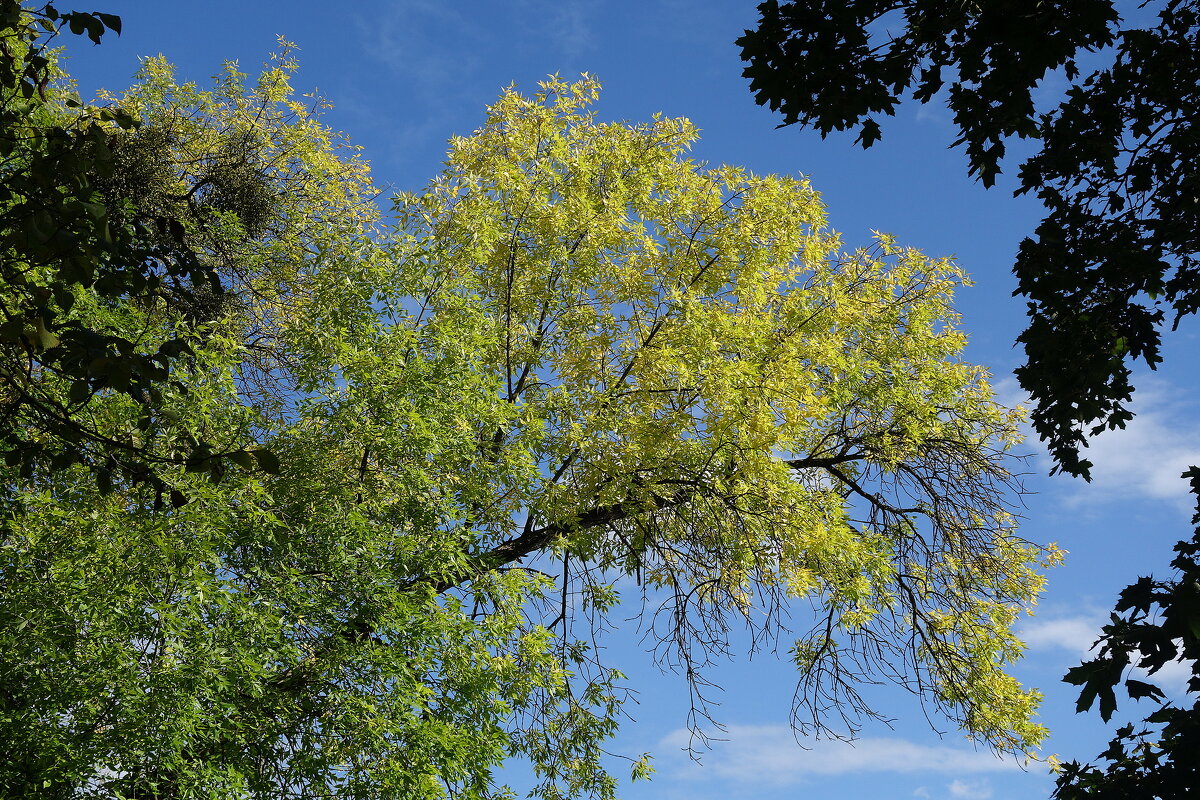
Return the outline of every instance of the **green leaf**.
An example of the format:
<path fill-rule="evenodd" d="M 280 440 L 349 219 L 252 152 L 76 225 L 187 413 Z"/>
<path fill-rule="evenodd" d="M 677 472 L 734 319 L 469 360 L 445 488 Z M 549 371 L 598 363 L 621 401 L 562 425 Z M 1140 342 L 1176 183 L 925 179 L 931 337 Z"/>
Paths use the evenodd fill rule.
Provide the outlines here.
<path fill-rule="evenodd" d="M 86 380 L 81 379 L 72 382 L 68 393 L 68 397 L 71 404 L 78 405 L 83 403 L 90 398 L 92 391 L 90 383 Z"/>
<path fill-rule="evenodd" d="M 860 144 L 864 149 L 869 148 L 877 141 L 881 138 L 881 129 L 878 123 L 871 119 L 865 119 L 862 124 L 856 143 Z"/>
<path fill-rule="evenodd" d="M 66 287 L 58 287 L 54 292 L 55 300 L 64 313 L 69 312 L 74 305 L 76 299 L 74 293 Z"/>
<path fill-rule="evenodd" d="M 95 12 L 100 21 L 111 30 L 119 35 L 121 34 L 122 26 L 121 18 L 117 15 Z"/>
<path fill-rule="evenodd" d="M 250 470 L 254 469 L 257 463 L 257 459 L 248 451 L 243 450 L 233 452 L 229 454 L 228 458 L 243 469 Z"/>
<path fill-rule="evenodd" d="M 1160 700 L 1165 699 L 1166 695 L 1160 688 L 1152 684 L 1132 679 L 1125 680 L 1125 687 L 1130 697 L 1135 700 L 1147 697 Z"/>
<path fill-rule="evenodd" d="M 30 339 L 35 349 L 39 351 L 43 351 L 57 346 L 61 340 L 54 332 L 49 329 L 46 319 L 40 316 L 33 320 L 34 331 Z"/>
<path fill-rule="evenodd" d="M 281 465 L 276 455 L 269 449 L 262 448 L 250 451 L 250 453 L 255 459 L 260 470 L 268 474 L 276 475 L 280 473 Z"/>

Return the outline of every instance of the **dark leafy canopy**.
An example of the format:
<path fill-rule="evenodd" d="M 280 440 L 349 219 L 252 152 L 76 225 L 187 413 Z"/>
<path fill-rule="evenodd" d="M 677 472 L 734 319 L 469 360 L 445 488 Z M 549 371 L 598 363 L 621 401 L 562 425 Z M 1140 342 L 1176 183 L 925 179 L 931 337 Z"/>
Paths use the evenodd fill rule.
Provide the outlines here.
<path fill-rule="evenodd" d="M 1011 137 L 1041 139 L 1041 150 L 1020 168 L 1018 193 L 1034 192 L 1050 210 L 1033 237 L 1022 243 L 1015 267 L 1021 293 L 1029 298 L 1030 326 L 1021 338 L 1029 360 L 1017 375 L 1035 402 L 1034 425 L 1064 471 L 1087 477 L 1091 464 L 1078 453 L 1087 436 L 1130 420 L 1130 360 L 1142 359 L 1152 367 L 1159 361 L 1161 327 L 1195 311 L 1200 300 L 1195 262 L 1199 231 L 1196 115 L 1200 71 L 1196 2 L 1175 0 L 1158 3 L 1156 23 L 1142 30 L 1126 26 L 1109 0 L 1077 0 L 1067 3 L 803 0 L 781 4 L 773 0 L 760 5 L 761 25 L 738 40 L 757 101 L 783 113 L 785 124 L 810 124 L 822 133 L 856 127 L 864 147 L 880 138 L 879 115 L 892 113 L 906 92 L 925 103 L 944 89 L 968 157 L 970 173 L 992 186 Z M 1035 108 L 1034 92 L 1040 80 L 1060 68 L 1072 85 L 1063 102 L 1045 114 Z M 1075 61 L 1081 53 L 1103 49 L 1107 65 L 1084 75 Z"/>
<path fill-rule="evenodd" d="M 1117 708 L 1116 693 L 1132 666 L 1140 667 L 1152 676 L 1168 663 L 1181 659 L 1190 662 L 1192 672 L 1187 689 L 1194 696 L 1200 696 L 1200 529 L 1192 539 L 1176 545 L 1177 558 L 1171 564 L 1179 573 L 1169 582 L 1143 578 L 1123 590 L 1111 622 L 1103 629 L 1098 657 L 1070 670 L 1065 680 L 1082 687 L 1078 710 L 1087 711 L 1098 699 L 1100 715 L 1107 721 Z M 1160 708 L 1148 715 L 1142 725 L 1122 725 L 1101 758 L 1109 763 L 1103 767 L 1067 763 L 1059 777 L 1055 797 L 1061 800 L 1096 798 L 1104 800 L 1190 797 L 1200 783 L 1200 701 L 1183 708 L 1167 703 L 1163 689 L 1149 682 L 1130 678 L 1124 680 L 1124 691 L 1132 700 L 1147 698 L 1160 701 Z M 1191 472 L 1193 490 L 1200 495 L 1200 470 Z M 1200 525 L 1200 513 L 1192 520 Z"/>
<path fill-rule="evenodd" d="M 120 18 L 105 13 L 60 12 L 48 4 L 31 11 L 15 0 L 0 1 L 0 455 L 23 476 L 84 463 L 104 489 L 121 480 L 160 482 L 156 472 L 166 461 L 184 461 L 219 476 L 224 454 L 199 439 L 182 439 L 174 452 L 151 452 L 140 436 L 116 437 L 102 433 L 90 413 L 94 397 L 107 392 L 126 395 L 143 408 L 141 431 L 145 431 L 163 411 L 161 389 L 170 378 L 172 363 L 189 354 L 203 331 L 195 324 L 149 336 L 147 330 L 122 327 L 120 305 L 162 299 L 197 322 L 196 310 L 219 303 L 223 292 L 214 261 L 204 258 L 198 233 L 215 215 L 197 191 L 165 199 L 154 179 L 168 172 L 166 139 L 123 110 L 85 106 L 63 92 L 50 46 L 60 29 L 86 35 L 97 44 L 107 32 L 120 32 Z M 109 316 L 83 321 L 77 307 L 91 303 L 107 309 Z"/>
<path fill-rule="evenodd" d="M 1086 476 L 1091 463 L 1077 454 L 1085 439 L 1082 426 L 1094 422 L 1093 435 L 1105 427 L 1122 427 L 1132 416 L 1127 405 L 1133 390 L 1128 362 L 1140 358 L 1153 368 L 1160 360 L 1160 331 L 1168 319 L 1174 328 L 1183 316 L 1195 313 L 1200 302 L 1200 272 L 1195 258 L 1200 247 L 1200 146 L 1196 109 L 1200 107 L 1200 4 L 1175 1 L 1163 7 L 1157 28 L 1122 32 L 1111 68 L 1100 70 L 1072 88 L 1063 104 L 1041 122 L 1043 149 L 1020 169 L 1021 189 L 1035 192 L 1050 211 L 1033 236 L 1022 243 L 1015 266 L 1020 292 L 1030 298 L 1030 326 L 1022 336 L 1029 362 L 1017 374 L 1038 405 L 1033 422 L 1065 471 Z"/>
<path fill-rule="evenodd" d="M 744 72 L 759 103 L 784 114 L 784 124 L 812 125 L 824 135 L 834 130 L 859 129 L 858 141 L 868 147 L 881 136 L 878 114 L 892 115 L 908 88 L 921 103 L 930 100 L 950 82 L 948 103 L 967 149 L 971 171 L 989 185 L 995 181 L 1007 136 L 1036 136 L 1037 122 L 1032 94 L 1037 83 L 1047 72 L 1064 66 L 1073 75 L 1076 51 L 1112 44 L 1111 26 L 1117 18 L 1109 0 L 1081 0 L 1069 3 L 1023 3 L 1001 2 L 955 3 L 907 0 L 799 0 L 782 4 L 773 0 L 760 4 L 761 26 L 737 40 L 749 65 Z"/>

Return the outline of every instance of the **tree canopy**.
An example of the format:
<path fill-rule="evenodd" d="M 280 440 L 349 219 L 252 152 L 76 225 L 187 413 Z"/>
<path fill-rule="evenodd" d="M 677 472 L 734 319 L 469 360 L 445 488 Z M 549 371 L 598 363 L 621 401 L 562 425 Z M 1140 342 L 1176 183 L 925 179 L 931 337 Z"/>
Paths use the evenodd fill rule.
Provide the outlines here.
<path fill-rule="evenodd" d="M 164 61 L 148 60 L 138 86 L 110 103 L 142 121 L 134 133 L 161 147 L 159 185 L 191 187 L 214 211 L 208 256 L 227 297 L 203 316 L 162 298 L 104 298 L 82 285 L 73 318 L 161 335 L 185 325 L 204 328 L 152 411 L 112 387 L 89 398 L 89 425 L 157 453 L 176 453 L 183 441 L 234 454 L 220 471 L 204 459 L 162 460 L 156 484 L 117 475 L 105 494 L 79 464 L 49 478 L 10 467 L 2 486 L 0 638 L 0 784 L 7 794 L 68 797 L 503 796 L 496 768 L 511 757 L 532 763 L 539 797 L 612 796 L 616 782 L 603 743 L 614 733 L 626 689 L 618 666 L 604 662 L 595 642 L 625 593 L 647 603 L 641 619 L 663 664 L 681 666 L 699 694 L 706 659 L 727 652 L 733 624 L 777 634 L 783 614 L 813 608 L 812 629 L 789 648 L 800 678 L 796 723 L 821 728 L 876 713 L 858 693 L 863 680 L 889 679 L 913 689 L 983 742 L 1017 753 L 1033 749 L 1045 733 L 1032 719 L 1038 698 L 1004 671 L 1022 647 L 1010 631 L 1058 554 L 1018 538 L 1009 509 L 1017 415 L 995 403 L 984 370 L 965 362 L 950 295 L 964 279 L 957 266 L 879 238 L 871 248 L 846 252 L 807 181 L 694 163 L 685 155 L 697 132 L 686 119 L 600 124 L 592 115 L 597 82 L 548 80 L 532 98 L 508 89 L 473 135 L 452 140 L 446 168 L 423 192 L 396 196 L 390 225 L 377 216 L 365 165 L 290 94 L 286 58 L 252 83 L 231 67 L 211 91 L 176 82 Z M 224 171 L 242 171 L 247 150 L 271 208 L 261 219 L 239 206 L 260 194 L 225 196 Z M 265 447 L 278 456 L 278 474 L 265 473 L 251 456 Z M 137 171 L 119 161 L 114 180 Z"/>
<path fill-rule="evenodd" d="M 142 407 L 146 427 L 159 412 L 174 367 L 204 335 L 204 325 L 226 298 L 217 263 L 222 253 L 264 233 L 267 219 L 281 219 L 278 198 L 266 187 L 261 145 L 224 130 L 221 141 L 192 137 L 196 167 L 188 174 L 176 171 L 169 158 L 182 121 L 145 123 L 132 105 L 91 106 L 80 102 L 56 64 L 55 37 L 65 29 L 99 43 L 107 32 L 120 32 L 120 18 L 105 13 L 60 12 L 50 3 L 31 11 L 16 0 L 0 2 L 0 355 L 0 447 L 7 465 L 27 476 L 52 473 L 78 463 L 87 467 L 102 488 L 126 478 L 164 487 L 157 473 L 164 463 L 184 462 L 220 473 L 226 456 L 255 457 L 245 451 L 218 452 L 202 441 L 180 441 L 175 451 L 148 448 L 128 436 L 115 436 L 93 420 L 92 401 L 99 393 L 120 392 Z M 185 314 L 175 327 L 130 328 L 117 309 L 133 300 L 174 306 Z M 271 467 L 271 453 L 258 449 L 255 456 Z"/>

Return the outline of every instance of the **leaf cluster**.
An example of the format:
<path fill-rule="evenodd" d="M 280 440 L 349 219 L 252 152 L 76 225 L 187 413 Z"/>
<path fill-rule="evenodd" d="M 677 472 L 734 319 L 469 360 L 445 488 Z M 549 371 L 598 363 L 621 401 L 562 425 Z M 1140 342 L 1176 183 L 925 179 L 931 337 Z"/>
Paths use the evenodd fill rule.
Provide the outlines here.
<path fill-rule="evenodd" d="M 209 218 L 196 203 L 161 203 L 163 177 L 172 171 L 168 144 L 126 108 L 85 106 L 68 91 L 49 45 L 61 30 L 84 34 L 98 44 L 106 32 L 120 33 L 120 19 L 105 13 L 60 12 L 50 4 L 31 11 L 15 0 L 6 0 L 0 8 L 0 177 L 0 286 L 0 443 L 6 463 L 24 477 L 85 465 L 104 489 L 116 481 L 148 481 L 163 490 L 157 471 L 165 461 L 206 462 L 216 476 L 223 468 L 220 453 L 202 450 L 197 442 L 177 452 L 156 451 L 127 437 L 106 435 L 91 419 L 92 402 L 101 395 L 120 394 L 142 407 L 143 433 L 164 411 L 164 394 L 172 380 L 173 367 L 190 357 L 206 333 L 196 326 L 127 327 L 122 308 L 158 297 L 185 298 L 193 307 L 198 296 L 218 303 L 224 288 L 212 261 L 205 257 L 197 232 Z"/>
<path fill-rule="evenodd" d="M 1049 210 L 1033 236 L 1021 244 L 1015 265 L 1019 292 L 1029 298 L 1029 327 L 1020 337 L 1029 360 L 1016 374 L 1036 402 L 1033 425 L 1064 471 L 1087 477 L 1091 463 L 1079 453 L 1088 435 L 1123 426 L 1133 415 L 1128 406 L 1133 390 L 1130 362 L 1141 360 L 1153 369 L 1160 361 L 1161 330 L 1169 324 L 1172 330 L 1200 307 L 1200 279 L 1195 258 L 1200 251 L 1197 159 L 1200 149 L 1194 112 L 1200 99 L 1200 63 L 1195 46 L 1200 26 L 1200 5 L 1173 1 L 1163 5 L 1154 28 L 1123 31 L 1115 45 L 1112 64 L 1073 85 L 1061 105 L 1040 122 L 1042 149 L 1020 168 L 1021 189 L 1036 194 Z"/>
<path fill-rule="evenodd" d="M 1088 711 L 1098 700 L 1101 717 L 1108 721 L 1117 708 L 1116 692 L 1122 688 L 1131 700 L 1150 699 L 1160 705 L 1142 723 L 1122 725 L 1100 758 L 1107 762 L 1101 765 L 1065 763 L 1057 781 L 1056 798 L 1171 798 L 1188 796 L 1200 782 L 1200 772 L 1194 755 L 1200 745 L 1200 702 L 1186 706 L 1186 696 L 1200 696 L 1200 533 L 1174 547 L 1178 554 L 1171 564 L 1176 573 L 1170 580 L 1140 579 L 1123 590 L 1110 621 L 1102 630 L 1097 657 L 1067 672 L 1066 682 L 1080 686 L 1079 711 Z M 1134 666 L 1152 678 L 1164 666 L 1178 662 L 1191 665 L 1184 702 L 1170 699 L 1159 685 L 1128 676 Z M 1194 469 L 1188 474 L 1195 490 L 1200 490 L 1200 473 Z M 1192 522 L 1200 523 L 1200 512 Z"/>
<path fill-rule="evenodd" d="M 1052 71 L 1062 68 L 1070 79 L 1078 74 L 1077 54 L 1112 45 L 1117 15 L 1110 0 L 1084 0 L 1068 3 L 1016 3 L 1005 0 L 953 3 L 918 0 L 768 0 L 759 5 L 760 25 L 737 40 L 756 101 L 784 115 L 783 125 L 800 124 L 815 127 L 822 135 L 858 126 L 858 142 L 867 148 L 882 136 L 878 115 L 892 115 L 906 92 L 919 102 L 928 102 L 947 89 L 946 99 L 969 159 L 969 171 L 989 186 L 994 183 L 1008 138 L 1038 136 L 1039 121 L 1033 95 L 1038 83 Z"/>

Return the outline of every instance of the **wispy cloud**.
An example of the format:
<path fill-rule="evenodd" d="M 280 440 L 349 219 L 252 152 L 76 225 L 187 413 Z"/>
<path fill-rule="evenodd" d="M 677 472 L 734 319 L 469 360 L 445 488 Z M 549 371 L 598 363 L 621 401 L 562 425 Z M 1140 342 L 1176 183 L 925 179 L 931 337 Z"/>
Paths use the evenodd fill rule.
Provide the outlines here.
<path fill-rule="evenodd" d="M 1200 464 L 1200 427 L 1195 423 L 1196 409 L 1188 402 L 1179 398 L 1166 387 L 1153 386 L 1140 390 L 1134 408 L 1138 415 L 1122 430 L 1107 431 L 1093 438 L 1084 454 L 1094 464 L 1091 485 L 1079 491 L 1080 499 L 1092 503 L 1097 498 L 1125 499 L 1134 496 L 1148 499 L 1174 501 L 1187 508 L 1192 507 L 1188 483 L 1179 477 L 1190 465 Z"/>
<path fill-rule="evenodd" d="M 1019 636 L 1032 650 L 1064 650 L 1081 655 L 1088 652 L 1100 635 L 1101 619 L 1094 615 L 1036 619 L 1021 626 Z"/>
<path fill-rule="evenodd" d="M 922 104 L 916 107 L 914 114 L 914 119 L 919 123 L 934 123 L 949 128 L 952 120 L 950 114 L 945 111 L 936 99 L 930 103 Z"/>
<path fill-rule="evenodd" d="M 797 744 L 791 730 L 785 726 L 730 726 L 722 738 L 727 739 L 705 755 L 703 768 L 686 768 L 681 777 L 727 779 L 741 784 L 754 783 L 776 786 L 793 784 L 811 776 L 829 776 L 853 773 L 907 773 L 928 772 L 958 775 L 1021 770 L 1021 764 L 1013 758 L 1001 758 L 988 751 L 945 746 L 930 746 L 896 738 L 865 738 L 852 742 L 821 740 L 802 747 Z M 663 749 L 686 747 L 691 736 L 687 730 L 677 730 L 660 742 Z"/>
<path fill-rule="evenodd" d="M 367 18 L 358 17 L 358 26 L 364 50 L 371 59 L 385 67 L 394 76 L 423 88 L 436 89 L 458 80 L 476 64 L 474 45 L 481 39 L 481 33 L 476 25 L 452 4 L 443 3 L 438 0 L 408 0 L 390 8 L 386 13 Z M 458 43 L 455 47 L 447 46 L 448 41 Z"/>
<path fill-rule="evenodd" d="M 520 5 L 528 22 L 527 29 L 533 38 L 542 39 L 545 44 L 555 49 L 562 55 L 571 60 L 579 58 L 595 47 L 591 30 L 591 14 L 595 5 L 594 0 L 524 0 Z"/>
<path fill-rule="evenodd" d="M 993 795 L 993 790 L 987 779 L 969 782 L 957 779 L 946 786 L 951 797 L 966 800 L 989 800 Z"/>
<path fill-rule="evenodd" d="M 387 6 L 380 14 L 351 13 L 362 52 L 373 70 L 382 75 L 383 95 L 355 97 L 352 88 L 346 92 L 356 112 L 377 129 L 388 129 L 390 155 L 399 162 L 418 152 L 423 159 L 444 152 L 444 143 L 451 134 L 467 135 L 478 123 L 484 106 L 494 101 L 502 89 L 533 67 L 538 78 L 558 71 L 570 78 L 587 65 L 574 63 L 595 48 L 592 30 L 596 0 L 523 0 L 490 8 L 486 14 L 471 10 L 473 6 L 430 0 L 407 0 Z M 524 85 L 526 93 L 536 87 Z"/>
<path fill-rule="evenodd" d="M 524 0 L 488 14 L 486 19 L 439 0 L 407 0 L 389 8 L 385 14 L 357 18 L 361 38 L 366 54 L 397 77 L 430 89 L 465 83 L 466 77 L 498 63 L 510 64 L 512 52 L 533 53 L 546 62 L 547 71 L 552 71 L 563 59 L 574 60 L 596 48 L 592 32 L 596 0 Z M 508 84 L 504 76 L 499 76 L 498 85 Z"/>
<path fill-rule="evenodd" d="M 1091 507 L 1136 499 L 1173 502 L 1186 511 L 1195 505 L 1188 484 L 1179 477 L 1190 465 L 1200 465 L 1200 428 L 1196 407 L 1187 394 L 1153 376 L 1139 375 L 1134 378 L 1139 388 L 1131 406 L 1136 416 L 1125 428 L 1105 432 L 1089 438 L 1089 446 L 1081 454 L 1093 463 L 1091 482 L 1065 480 L 1058 484 L 1064 491 L 1066 504 L 1075 507 L 1085 504 Z M 998 401 L 1010 407 L 1032 408 L 1033 404 L 1014 379 L 1004 378 L 993 384 Z M 1040 471 L 1048 472 L 1053 466 L 1045 449 L 1027 425 L 1024 451 L 1034 453 Z"/>
<path fill-rule="evenodd" d="M 371 69 L 385 78 L 376 82 L 377 90 L 370 94 L 357 92 L 353 86 L 346 89 L 339 98 L 339 107 L 356 115 L 365 128 L 388 132 L 388 137 L 373 150 L 373 161 L 402 169 L 412 162 L 433 159 L 444 152 L 446 139 L 453 133 L 469 133 L 465 125 L 476 121 L 485 103 L 494 100 L 494 95 L 479 98 L 472 93 L 483 59 L 482 54 L 490 38 L 479 22 L 453 4 L 432 0 L 408 0 L 388 6 L 382 13 L 368 15 L 364 12 L 350 13 L 363 54 Z M 507 80 L 496 80 L 496 94 Z"/>
<path fill-rule="evenodd" d="M 1187 685 L 1193 674 L 1191 664 L 1181 661 L 1173 661 L 1166 664 L 1157 672 L 1148 677 L 1170 695 L 1181 698 L 1187 696 Z"/>
<path fill-rule="evenodd" d="M 1028 393 L 1023 390 L 1016 378 L 1010 375 L 992 378 L 991 385 L 996 401 L 1009 408 L 1023 407 L 1027 409 L 1031 407 L 1031 402 Z"/>

